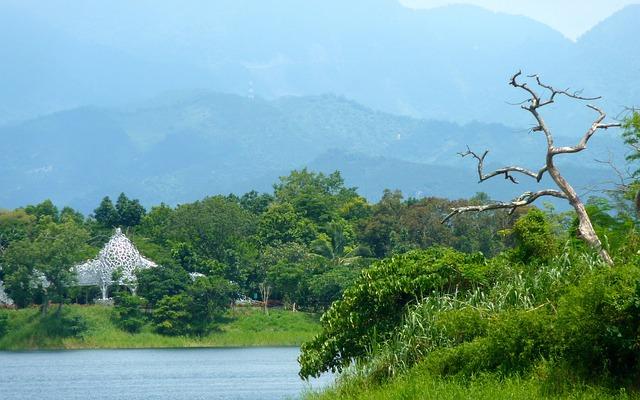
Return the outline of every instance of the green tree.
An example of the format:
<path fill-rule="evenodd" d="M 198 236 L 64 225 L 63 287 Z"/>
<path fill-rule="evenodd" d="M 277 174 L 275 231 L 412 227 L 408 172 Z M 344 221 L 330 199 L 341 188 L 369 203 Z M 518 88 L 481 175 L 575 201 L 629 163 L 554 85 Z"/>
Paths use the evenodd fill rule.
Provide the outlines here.
<path fill-rule="evenodd" d="M 310 277 L 308 281 L 308 298 L 307 300 L 314 309 L 324 310 L 341 297 L 345 289 L 349 287 L 356 279 L 360 273 L 361 268 L 356 268 L 352 265 L 347 266 L 339 265 L 328 269 L 324 272 L 316 274 Z"/>
<path fill-rule="evenodd" d="M 0 210 L 0 262 L 4 250 L 8 247 L 11 242 L 23 239 L 31 235 L 36 225 L 36 217 L 25 212 L 26 210 L 18 209 L 13 211 L 6 211 Z"/>
<path fill-rule="evenodd" d="M 250 237 L 254 233 L 256 222 L 255 217 L 236 203 L 223 196 L 215 196 L 191 203 L 178 206 L 172 213 L 169 221 L 167 237 L 169 241 L 189 243 L 198 255 L 224 262 L 227 249 L 233 249 L 246 238 Z"/>
<path fill-rule="evenodd" d="M 370 256 L 371 254 L 367 248 L 361 245 L 356 245 L 344 232 L 351 227 L 334 221 L 327 226 L 326 233 L 322 235 L 311 243 L 311 248 L 314 253 L 327 259 L 331 265 L 335 266 L 342 265 L 348 265 L 352 264 L 360 259 L 364 256 Z"/>
<path fill-rule="evenodd" d="M 188 295 L 184 293 L 173 295 L 168 295 L 161 298 L 157 303 L 152 314 L 152 319 L 155 330 L 159 333 L 172 336 L 185 335 L 190 332 L 190 323 L 192 317 L 189 308 L 191 301 Z"/>
<path fill-rule="evenodd" d="M 67 219 L 58 224 L 49 216 L 42 219 L 36 235 L 32 238 L 25 238 L 10 244 L 3 258 L 5 264 L 4 268 L 10 295 L 15 297 L 22 307 L 33 295 L 35 290 L 43 288 L 42 313 L 47 314 L 49 300 L 59 303 L 56 315 L 60 316 L 65 295 L 69 286 L 73 284 L 75 277 L 69 269 L 81 260 L 86 259 L 91 252 L 89 247 L 86 243 L 89 237 L 88 232 L 81 226 L 71 219 Z"/>
<path fill-rule="evenodd" d="M 115 207 L 118 217 L 118 224 L 123 227 L 133 227 L 139 225 L 146 212 L 145 208 L 140 203 L 138 199 L 130 199 L 123 193 L 121 193 L 118 198 Z"/>
<path fill-rule="evenodd" d="M 261 216 L 258 225 L 257 235 L 260 242 L 263 246 L 269 246 L 292 242 L 307 244 L 311 242 L 317 235 L 317 228 L 316 224 L 296 212 L 293 205 L 289 203 L 272 203 L 268 208 Z"/>
<path fill-rule="evenodd" d="M 258 193 L 255 189 L 242 195 L 239 200 L 239 204 L 246 210 L 256 215 L 262 214 L 268 207 L 274 199 L 272 195 L 265 193 Z"/>
<path fill-rule="evenodd" d="M 632 162 L 640 160 L 640 112 L 634 111 L 631 115 L 626 118 L 622 126 L 623 128 L 623 138 L 626 144 L 632 148 L 632 152 L 626 156 L 627 161 Z M 640 176 L 640 168 L 637 168 L 633 173 L 634 178 Z"/>
<path fill-rule="evenodd" d="M 153 307 L 165 296 L 171 296 L 183 293 L 190 284 L 191 280 L 187 272 L 181 266 L 172 264 L 162 265 L 156 268 L 143 270 L 137 272 L 138 286 L 138 294 L 143 297 L 148 301 L 149 306 Z"/>
<path fill-rule="evenodd" d="M 76 224 L 81 225 L 84 223 L 85 219 L 83 214 L 76 210 L 70 207 L 65 207 L 61 210 L 59 219 L 62 221 L 66 219 L 72 219 Z"/>
<path fill-rule="evenodd" d="M 34 271 L 37 264 L 36 256 L 27 240 L 21 240 L 11 244 L 4 255 L 3 268 L 3 277 L 5 289 L 7 293 L 13 300 L 16 306 L 22 308 L 31 304 L 43 292 L 42 283 L 34 277 Z"/>
<path fill-rule="evenodd" d="M 529 263 L 535 260 L 546 262 L 550 261 L 557 253 L 558 249 L 558 244 L 551 226 L 544 213 L 537 209 L 533 208 L 516 222 L 513 228 L 512 233 L 516 241 L 516 247 L 513 252 L 517 259 L 525 263 Z"/>
<path fill-rule="evenodd" d="M 50 217 L 54 221 L 58 221 L 60 215 L 58 209 L 51 200 L 47 199 L 41 203 L 34 205 L 30 205 L 25 208 L 25 212 L 30 215 L 32 215 L 39 219 L 43 217 Z"/>
<path fill-rule="evenodd" d="M 158 206 L 154 206 L 143 218 L 138 231 L 155 243 L 161 245 L 167 245 L 172 226 L 171 224 L 173 209 L 169 206 L 163 203 Z"/>
<path fill-rule="evenodd" d="M 102 226 L 106 228 L 113 228 L 118 224 L 119 220 L 118 212 L 116 210 L 109 196 L 105 196 L 102 200 L 99 206 L 94 211 L 94 217 L 97 222 Z"/>
<path fill-rule="evenodd" d="M 376 257 L 381 258 L 387 255 L 392 251 L 394 232 L 401 232 L 401 226 L 400 222 L 405 206 L 402 201 L 402 193 L 398 191 L 385 190 L 381 199 L 373 208 L 371 217 L 363 221 L 360 229 L 360 233 L 362 240 L 373 253 Z"/>
<path fill-rule="evenodd" d="M 299 304 L 304 301 L 305 295 L 305 288 L 308 286 L 307 281 L 309 274 L 302 263 L 291 263 L 281 262 L 272 266 L 267 273 L 267 282 L 273 288 L 272 298 L 277 299 L 281 299 L 288 304 Z"/>
<path fill-rule="evenodd" d="M 145 304 L 144 299 L 140 297 L 131 295 L 125 292 L 124 292 L 115 297 L 114 306 L 112 313 L 112 319 L 116 325 L 123 330 L 130 333 L 138 333 L 145 324 L 145 317 L 142 308 Z"/>
<path fill-rule="evenodd" d="M 292 205 L 295 211 L 303 217 L 321 225 L 330 222 L 337 214 L 341 206 L 358 196 L 355 188 L 345 188 L 343 179 L 338 171 L 328 175 L 321 173 L 309 172 L 306 168 L 299 171 L 292 171 L 288 176 L 280 178 L 280 182 L 274 186 L 275 201 L 279 203 L 287 203 Z"/>
<path fill-rule="evenodd" d="M 51 222 L 47 223 L 34 242 L 34 249 L 38 258 L 37 270 L 41 272 L 49 283 L 45 292 L 46 296 L 43 302 L 43 311 L 45 315 L 49 298 L 58 303 L 56 315 L 60 316 L 65 295 L 68 289 L 75 281 L 75 276 L 69 268 L 86 258 L 90 252 L 89 246 L 86 244 L 89 238 L 88 232 L 72 220 L 66 220 L 58 224 Z"/>
<path fill-rule="evenodd" d="M 190 326 L 190 332 L 197 335 L 201 335 L 205 334 L 209 331 L 214 320 L 230 308 L 231 304 L 237 297 L 239 287 L 228 280 L 218 276 L 219 277 L 198 277 L 190 286 L 187 291 L 189 298 Z"/>
<path fill-rule="evenodd" d="M 301 367 L 300 375 L 304 378 L 311 376 L 316 376 L 325 371 L 339 371 L 353 361 L 365 357 L 368 349 L 375 341 L 382 342 L 389 338 L 401 320 L 408 305 L 413 304 L 430 295 L 455 291 L 468 291 L 485 281 L 485 260 L 480 254 L 468 255 L 444 248 L 432 248 L 424 251 L 414 251 L 382 260 L 373 264 L 370 268 L 363 270 L 359 278 L 345 290 L 342 298 L 334 303 L 321 319 L 322 331 L 312 340 L 303 344 L 299 360 Z"/>

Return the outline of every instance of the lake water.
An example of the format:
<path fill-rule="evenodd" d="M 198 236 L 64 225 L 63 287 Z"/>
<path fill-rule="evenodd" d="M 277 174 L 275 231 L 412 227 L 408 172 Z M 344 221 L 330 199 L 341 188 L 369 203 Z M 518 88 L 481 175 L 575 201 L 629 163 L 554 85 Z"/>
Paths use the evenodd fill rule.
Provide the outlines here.
<path fill-rule="evenodd" d="M 297 399 L 306 390 L 321 388 L 331 383 L 332 377 L 327 375 L 309 383 L 303 381 L 297 376 L 298 368 L 297 359 L 299 348 L 272 347 L 266 348 L 184 349 L 87 350 L 16 352 L 0 352 L 0 400 L 27 399 L 41 400 L 50 399 L 73 400 L 103 399 L 134 400 L 140 399 L 195 400 L 199 399 L 244 400 Z"/>

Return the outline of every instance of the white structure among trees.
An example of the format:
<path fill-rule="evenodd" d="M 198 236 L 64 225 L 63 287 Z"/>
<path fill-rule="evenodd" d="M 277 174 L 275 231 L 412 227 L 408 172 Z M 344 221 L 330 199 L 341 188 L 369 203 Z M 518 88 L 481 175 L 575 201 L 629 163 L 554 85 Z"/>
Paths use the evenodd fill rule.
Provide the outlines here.
<path fill-rule="evenodd" d="M 4 289 L 3 283 L 4 282 L 0 281 L 0 306 L 10 306 L 14 304 L 12 299 L 7 295 Z"/>
<path fill-rule="evenodd" d="M 107 300 L 108 289 L 114 282 L 114 273 L 117 273 L 117 283 L 127 286 L 134 294 L 137 288 L 137 281 L 135 273 L 138 270 L 151 268 L 157 266 L 157 264 L 143 257 L 128 238 L 123 234 L 120 228 L 116 228 L 115 233 L 99 253 L 97 258 L 75 266 L 73 269 L 76 272 L 78 285 L 83 286 L 99 286 L 102 294 L 102 301 Z"/>

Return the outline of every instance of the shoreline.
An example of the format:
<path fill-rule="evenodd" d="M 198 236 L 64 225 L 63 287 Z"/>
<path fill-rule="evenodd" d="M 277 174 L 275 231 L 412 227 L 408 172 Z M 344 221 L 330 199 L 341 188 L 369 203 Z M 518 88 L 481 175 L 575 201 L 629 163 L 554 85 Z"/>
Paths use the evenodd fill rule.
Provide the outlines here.
<path fill-rule="evenodd" d="M 150 324 L 146 324 L 140 332 L 134 334 L 125 332 L 116 327 L 111 320 L 111 308 L 102 306 L 71 305 L 64 307 L 69 316 L 79 316 L 87 323 L 88 329 L 78 337 L 61 337 L 48 335 L 42 325 L 36 308 L 17 310 L 0 310 L 9 316 L 9 330 L 0 340 L 0 351 L 37 351 L 41 350 L 60 351 L 66 350 L 133 349 L 174 349 L 266 347 L 298 347 L 305 341 L 310 339 L 316 334 L 319 327 L 319 315 L 297 311 L 279 310 L 271 310 L 267 316 L 261 310 L 249 309 L 237 309 L 229 312 L 222 322 L 218 323 L 213 331 L 204 336 L 165 336 L 154 332 Z"/>

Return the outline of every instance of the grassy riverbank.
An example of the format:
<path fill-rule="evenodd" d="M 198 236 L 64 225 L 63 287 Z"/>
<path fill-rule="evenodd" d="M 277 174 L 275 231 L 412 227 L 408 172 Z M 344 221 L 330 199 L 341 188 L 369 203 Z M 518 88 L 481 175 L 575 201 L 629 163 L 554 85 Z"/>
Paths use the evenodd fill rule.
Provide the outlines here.
<path fill-rule="evenodd" d="M 279 310 L 270 310 L 268 316 L 258 309 L 241 308 L 229 312 L 217 325 L 214 331 L 204 337 L 166 336 L 155 333 L 148 324 L 138 334 L 129 334 L 117 328 L 110 319 L 112 308 L 101 306 L 82 306 L 72 305 L 65 308 L 67 317 L 79 317 L 87 323 L 87 330 L 79 337 L 59 337 L 49 335 L 36 308 L 17 310 L 0 310 L 0 312 L 9 316 L 8 332 L 0 340 L 0 350 L 64 349 L 103 348 L 149 348 L 172 347 L 225 347 L 248 346 L 296 346 L 309 339 L 317 332 L 319 326 L 317 314 Z"/>
<path fill-rule="evenodd" d="M 435 400 L 460 400 L 464 399 L 483 400 L 498 400 L 502 399 L 517 400 L 544 399 L 571 400 L 615 400 L 640 399 L 640 394 L 634 391 L 630 393 L 623 389 L 615 390 L 592 385 L 572 384 L 571 381 L 551 382 L 548 377 L 533 374 L 525 378 L 514 376 L 500 379 L 497 375 L 488 374 L 472 378 L 451 378 L 433 377 L 418 366 L 410 371 L 383 384 L 375 384 L 366 380 L 354 379 L 339 379 L 337 385 L 320 393 L 309 393 L 304 400 L 394 400 L 398 399 Z"/>

